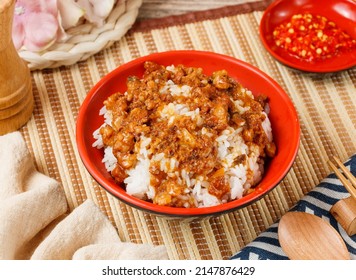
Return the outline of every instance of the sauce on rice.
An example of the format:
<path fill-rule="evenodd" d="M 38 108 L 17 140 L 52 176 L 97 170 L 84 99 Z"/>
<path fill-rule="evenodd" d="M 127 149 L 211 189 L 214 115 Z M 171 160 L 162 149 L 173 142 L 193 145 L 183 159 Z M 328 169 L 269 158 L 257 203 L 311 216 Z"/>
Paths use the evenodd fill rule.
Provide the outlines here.
<path fill-rule="evenodd" d="M 104 103 L 110 120 L 101 126 L 97 137 L 101 137 L 104 148 L 109 148 L 115 158 L 115 164 L 110 170 L 111 174 L 119 184 L 123 184 L 128 192 L 140 198 L 151 201 L 156 204 L 177 207 L 197 207 L 215 205 L 239 198 L 251 191 L 261 178 L 265 157 L 273 157 L 276 152 L 276 147 L 273 141 L 268 115 L 268 100 L 264 95 L 254 96 L 228 75 L 225 70 L 216 71 L 210 76 L 205 75 L 200 68 L 186 67 L 182 65 L 165 67 L 149 61 L 144 63 L 145 71 L 143 77 L 129 77 L 127 81 L 127 92 L 113 94 Z"/>

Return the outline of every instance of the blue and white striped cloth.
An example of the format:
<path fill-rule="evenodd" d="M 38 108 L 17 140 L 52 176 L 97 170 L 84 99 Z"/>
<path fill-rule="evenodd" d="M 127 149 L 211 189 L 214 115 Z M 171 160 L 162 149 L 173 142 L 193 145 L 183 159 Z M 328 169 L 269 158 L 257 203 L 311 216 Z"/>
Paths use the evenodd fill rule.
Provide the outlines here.
<path fill-rule="evenodd" d="M 334 204 L 341 199 L 348 197 L 350 195 L 345 188 L 335 175 L 333 172 L 297 203 L 290 211 L 294 211 L 307 212 L 313 214 L 322 218 L 332 225 L 340 234 L 344 240 L 350 254 L 350 259 L 356 259 L 356 234 L 350 237 L 336 220 L 330 213 L 329 211 Z M 260 234 L 257 238 L 241 250 L 232 256 L 231 259 L 246 260 L 288 260 L 288 258 L 283 251 L 280 246 L 278 238 L 278 221 L 272 225 L 264 232 Z M 356 176 L 356 153 L 348 161 L 344 163 L 350 170 L 352 174 Z"/>

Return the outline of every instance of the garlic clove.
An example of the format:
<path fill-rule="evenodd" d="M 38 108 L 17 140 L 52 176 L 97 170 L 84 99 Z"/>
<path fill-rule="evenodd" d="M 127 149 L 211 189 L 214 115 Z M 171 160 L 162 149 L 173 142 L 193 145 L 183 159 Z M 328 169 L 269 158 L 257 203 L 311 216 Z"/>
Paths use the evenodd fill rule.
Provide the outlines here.
<path fill-rule="evenodd" d="M 99 26 L 103 25 L 105 20 L 108 16 L 112 10 L 114 6 L 115 0 L 77 0 L 78 5 L 80 5 L 85 11 L 85 18 L 90 22 L 95 24 Z"/>
<path fill-rule="evenodd" d="M 22 20 L 18 18 L 15 17 L 13 22 L 12 31 L 12 37 L 14 45 L 16 49 L 20 49 L 23 45 L 23 44 L 25 37 L 25 33 Z"/>
<path fill-rule="evenodd" d="M 66 30 L 67 29 L 76 26 L 81 18 L 85 15 L 85 10 L 78 5 L 74 0 L 58 0 L 58 8 L 62 27 Z"/>
<path fill-rule="evenodd" d="M 30 13 L 27 17 L 26 25 L 23 26 L 25 33 L 24 45 L 27 50 L 34 51 L 40 51 L 48 47 L 54 43 L 57 38 L 57 34 L 59 27 L 57 19 L 51 14 L 45 13 Z"/>

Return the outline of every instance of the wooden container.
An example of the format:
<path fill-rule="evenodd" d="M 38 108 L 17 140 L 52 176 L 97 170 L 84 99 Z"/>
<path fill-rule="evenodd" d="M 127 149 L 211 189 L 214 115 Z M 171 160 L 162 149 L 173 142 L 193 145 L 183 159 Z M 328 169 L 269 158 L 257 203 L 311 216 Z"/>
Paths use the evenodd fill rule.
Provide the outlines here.
<path fill-rule="evenodd" d="M 34 105 L 32 90 L 31 74 L 27 65 L 19 56 L 13 44 L 12 37 L 12 25 L 14 13 L 15 0 L 2 0 L 0 3 L 0 135 L 2 135 L 17 130 L 29 120 L 32 114 Z"/>
<path fill-rule="evenodd" d="M 330 210 L 330 212 L 339 223 L 342 226 L 349 236 L 356 234 L 356 202 L 354 198 L 352 197 L 347 197 L 349 198 L 342 199 L 337 202 Z"/>

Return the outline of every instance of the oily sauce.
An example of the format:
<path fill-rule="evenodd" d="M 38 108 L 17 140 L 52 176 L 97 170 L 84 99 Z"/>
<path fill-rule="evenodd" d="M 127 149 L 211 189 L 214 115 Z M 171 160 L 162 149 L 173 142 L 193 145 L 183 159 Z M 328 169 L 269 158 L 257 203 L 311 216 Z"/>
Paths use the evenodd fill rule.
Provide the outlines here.
<path fill-rule="evenodd" d="M 356 49 L 356 40 L 353 38 L 339 27 L 332 21 L 323 16 L 309 13 L 300 13 L 292 16 L 290 20 L 279 25 L 273 30 L 273 38 L 276 46 L 282 48 L 292 55 L 300 59 L 310 62 L 314 62 L 330 58 L 337 55 L 342 52 L 350 51 Z"/>

